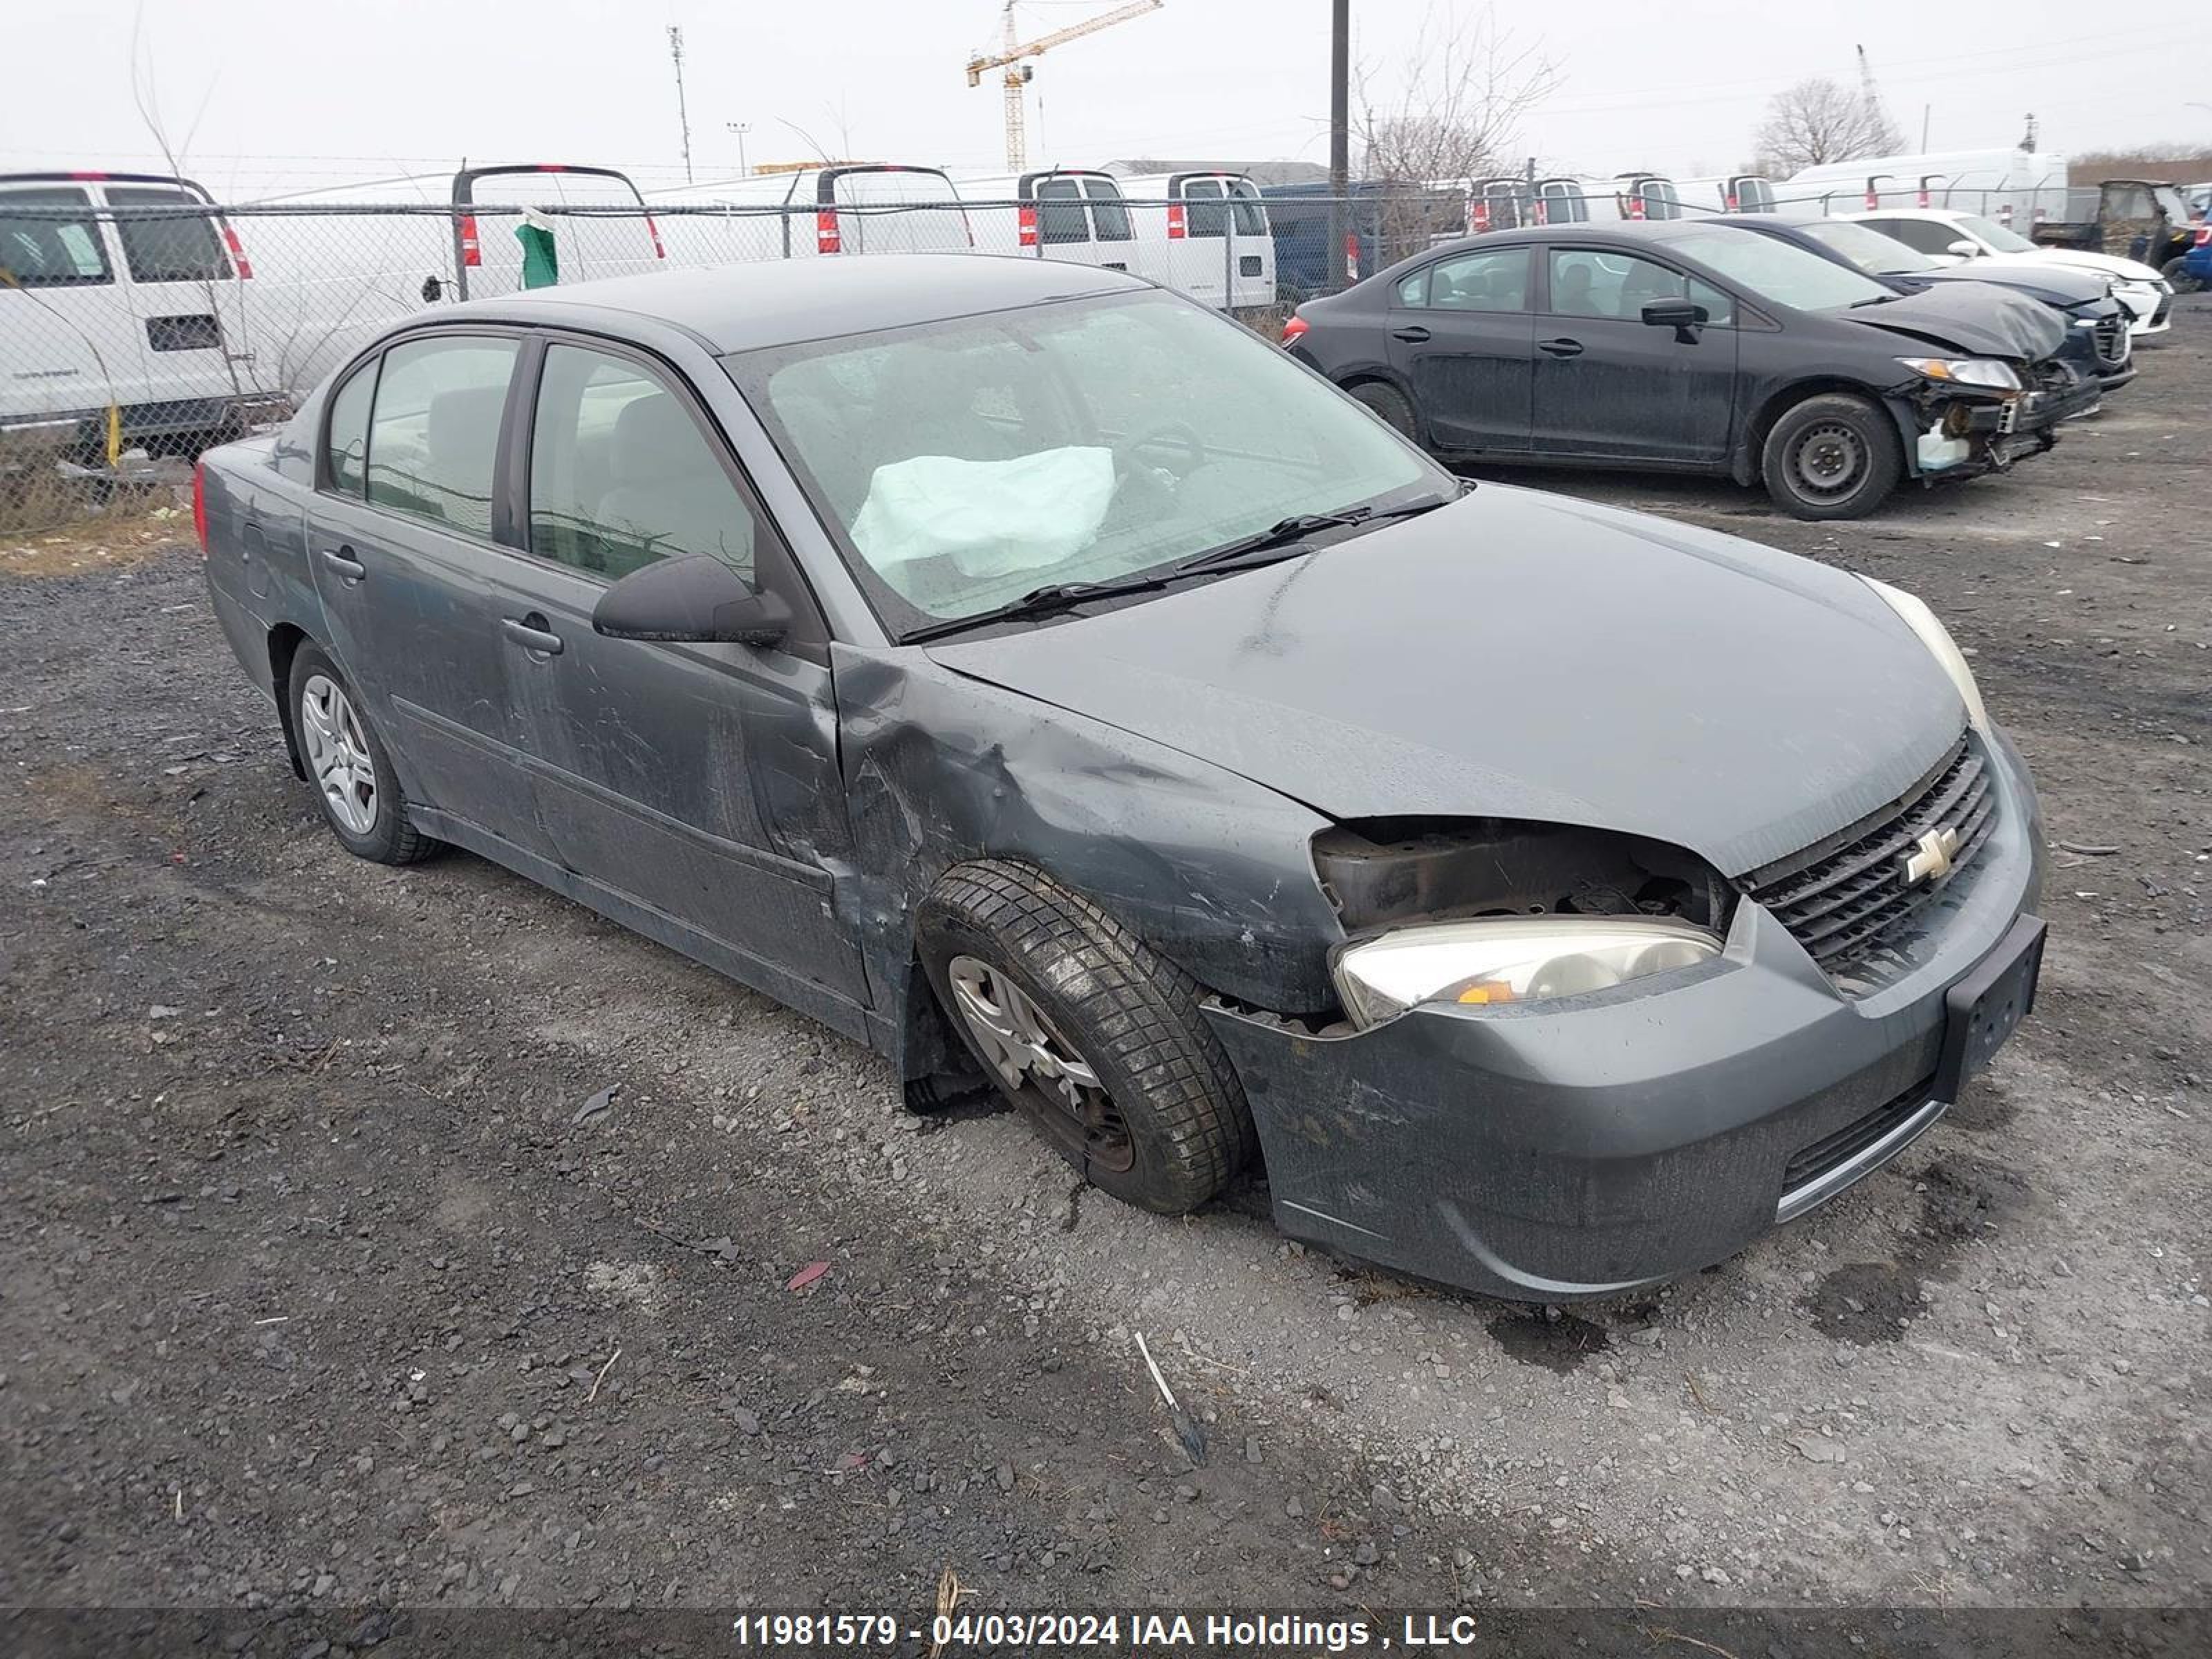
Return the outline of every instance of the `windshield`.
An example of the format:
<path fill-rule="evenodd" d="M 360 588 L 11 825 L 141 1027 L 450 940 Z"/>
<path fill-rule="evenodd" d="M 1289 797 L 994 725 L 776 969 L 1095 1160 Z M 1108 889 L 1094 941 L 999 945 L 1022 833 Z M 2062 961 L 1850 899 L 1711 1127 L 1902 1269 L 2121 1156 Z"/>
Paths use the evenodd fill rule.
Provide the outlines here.
<path fill-rule="evenodd" d="M 1957 222 L 1964 233 L 1997 252 L 2008 253 L 2036 251 L 2036 244 L 1999 224 L 1980 216 L 1961 216 Z"/>
<path fill-rule="evenodd" d="M 1146 290 L 732 355 L 725 366 L 774 435 L 895 637 L 940 620 L 974 616 L 1053 584 L 1115 581 L 1175 564 L 1299 515 L 1449 497 L 1457 483 L 1367 413 L 1249 331 L 1176 297 Z"/>
<path fill-rule="evenodd" d="M 1899 240 L 1853 222 L 1814 222 L 1799 227 L 1808 237 L 1834 251 L 1859 270 L 1870 274 L 1918 273 L 1942 269 L 1934 260 Z"/>
<path fill-rule="evenodd" d="M 1754 295 L 1779 305 L 1802 310 L 1837 310 L 1863 301 L 1894 298 L 1893 291 L 1863 275 L 1808 251 L 1756 232 L 1708 226 L 1669 240 L 1668 246 L 1700 261 Z"/>

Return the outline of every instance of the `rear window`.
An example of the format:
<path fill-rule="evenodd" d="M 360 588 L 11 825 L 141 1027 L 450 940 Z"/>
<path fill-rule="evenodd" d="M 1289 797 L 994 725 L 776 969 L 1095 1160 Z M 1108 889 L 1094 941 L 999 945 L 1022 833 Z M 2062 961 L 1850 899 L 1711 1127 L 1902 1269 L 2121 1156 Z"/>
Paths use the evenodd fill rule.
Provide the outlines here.
<path fill-rule="evenodd" d="M 1239 236 L 1266 235 L 1267 226 L 1255 189 L 1248 181 L 1195 178 L 1181 185 L 1181 195 L 1188 205 L 1187 235 L 1191 237 L 1218 238 L 1228 234 L 1231 212 L 1235 215 L 1235 234 Z"/>
<path fill-rule="evenodd" d="M 20 288 L 94 285 L 111 282 L 112 274 L 98 226 L 91 214 L 87 193 L 80 189 L 57 187 L 0 191 L 0 266 Z"/>
<path fill-rule="evenodd" d="M 1571 184 L 1547 183 L 1539 186 L 1540 205 L 1543 209 L 1542 223 L 1560 224 L 1588 222 L 1589 216 L 1587 201 L 1582 191 Z"/>
<path fill-rule="evenodd" d="M 1090 240 L 1085 207 L 1081 204 L 1079 186 L 1073 179 L 1046 179 L 1036 185 L 1042 241 L 1048 245 L 1085 243 Z"/>
<path fill-rule="evenodd" d="M 1733 192 L 1736 210 L 1746 212 L 1769 212 L 1776 210 L 1777 199 L 1772 185 L 1765 179 L 1742 178 L 1735 180 Z"/>
<path fill-rule="evenodd" d="M 1097 239 L 1102 241 L 1127 241 L 1133 240 L 1130 214 L 1116 185 L 1110 179 L 1095 178 L 1085 180 L 1084 188 L 1091 203 L 1091 210 Z"/>
<path fill-rule="evenodd" d="M 211 213 L 161 215 L 136 218 L 127 209 L 205 207 L 198 198 L 173 188 L 109 185 L 106 193 L 110 205 L 127 210 L 115 217 L 117 233 L 131 278 L 139 283 L 226 280 L 233 274 Z"/>

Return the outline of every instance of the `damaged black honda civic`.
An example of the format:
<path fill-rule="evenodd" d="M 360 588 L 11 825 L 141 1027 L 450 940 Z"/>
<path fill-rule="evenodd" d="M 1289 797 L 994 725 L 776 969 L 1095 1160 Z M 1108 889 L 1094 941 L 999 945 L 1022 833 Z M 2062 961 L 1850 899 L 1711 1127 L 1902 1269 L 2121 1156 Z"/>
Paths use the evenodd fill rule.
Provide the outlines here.
<path fill-rule="evenodd" d="M 1465 486 L 1306 368 L 1191 301 L 1111 270 L 1027 259 L 915 254 L 653 275 L 436 307 L 370 340 L 278 432 L 210 452 L 194 492 L 215 612 L 337 840 L 362 858 L 406 865 L 447 842 L 498 861 L 889 1055 L 918 1109 L 995 1085 L 1089 1181 L 1146 1210 L 1186 1212 L 1258 1165 L 1283 1230 L 1349 1255 L 1503 1297 L 1607 1295 L 1711 1265 L 1875 1170 L 1939 1119 L 2030 1007 L 2041 955 L 2040 827 L 2033 783 L 1945 629 L 1917 599 L 1880 583 L 1712 532 L 1504 485 Z"/>

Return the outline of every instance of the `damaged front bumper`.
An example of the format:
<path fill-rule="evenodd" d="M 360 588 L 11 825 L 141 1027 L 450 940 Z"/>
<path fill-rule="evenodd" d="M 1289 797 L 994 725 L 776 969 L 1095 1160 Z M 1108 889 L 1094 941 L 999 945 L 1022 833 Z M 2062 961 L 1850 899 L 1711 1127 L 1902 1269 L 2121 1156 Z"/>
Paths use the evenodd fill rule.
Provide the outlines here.
<path fill-rule="evenodd" d="M 1918 386 L 1906 396 L 1911 412 L 1905 425 L 1917 475 L 1926 480 L 1946 477 L 1969 477 L 2006 470 L 2018 459 L 2054 447 L 2061 422 L 2097 412 L 2106 390 L 2102 380 L 2056 359 L 2043 364 L 2035 384 L 2022 392 L 1967 396 Z"/>
<path fill-rule="evenodd" d="M 2039 890 L 2041 830 L 2031 781 L 2010 744 L 1998 735 L 1989 744 L 2001 814 L 1983 852 L 1929 903 L 1893 980 L 1856 1000 L 1838 992 L 1767 910 L 1747 898 L 1739 904 L 1724 957 L 1662 990 L 1509 1009 L 1427 1006 L 1364 1031 L 1324 1036 L 1273 1017 L 1212 1004 L 1207 1015 L 1237 1069 L 1261 1139 L 1277 1225 L 1290 1235 L 1416 1275 L 1511 1299 L 1553 1301 L 1625 1293 L 1711 1266 L 1881 1166 L 1940 1116 L 1949 1103 L 1936 1098 L 1950 988 L 1996 956 Z"/>

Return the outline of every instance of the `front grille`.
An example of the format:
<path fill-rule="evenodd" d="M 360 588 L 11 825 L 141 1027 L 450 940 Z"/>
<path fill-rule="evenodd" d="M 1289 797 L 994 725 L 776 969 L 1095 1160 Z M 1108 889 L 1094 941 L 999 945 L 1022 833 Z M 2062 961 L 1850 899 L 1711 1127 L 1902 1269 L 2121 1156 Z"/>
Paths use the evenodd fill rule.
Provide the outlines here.
<path fill-rule="evenodd" d="M 1783 1190 L 1788 1193 L 1842 1165 L 1882 1139 L 1932 1099 L 1936 1079 L 1933 1074 L 1893 1099 L 1797 1152 L 1784 1167 Z"/>
<path fill-rule="evenodd" d="M 1740 878 L 1740 890 L 1771 911 L 1830 976 L 1848 991 L 1859 990 L 1859 972 L 1906 933 L 1911 920 L 1980 849 L 1995 825 L 1996 805 L 1984 762 L 1964 737 L 1930 775 L 1898 802 L 1811 848 Z M 1907 860 L 1923 851 L 1923 836 L 1948 841 L 1955 834 L 1946 871 L 1907 880 Z"/>
<path fill-rule="evenodd" d="M 2131 340 L 2125 316 L 2114 315 L 2096 323 L 2092 331 L 2099 361 L 2108 368 L 2118 368 L 2128 362 L 2131 349 Z"/>

